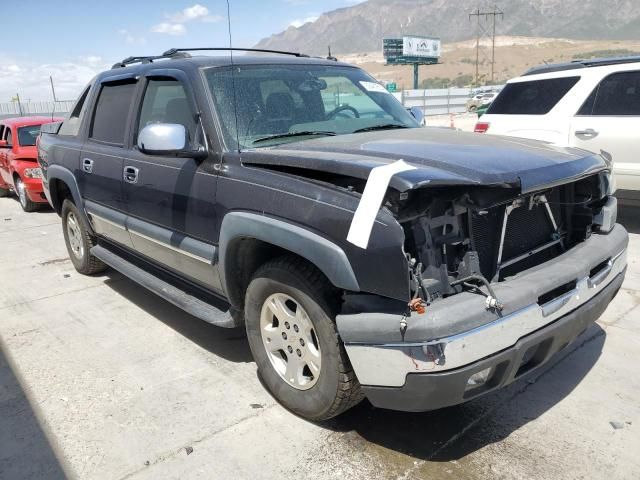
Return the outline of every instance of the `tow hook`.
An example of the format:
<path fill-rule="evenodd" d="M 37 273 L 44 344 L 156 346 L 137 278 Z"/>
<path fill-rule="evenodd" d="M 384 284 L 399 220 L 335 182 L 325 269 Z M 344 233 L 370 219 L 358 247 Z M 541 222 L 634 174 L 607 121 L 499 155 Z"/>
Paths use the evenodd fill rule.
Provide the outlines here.
<path fill-rule="evenodd" d="M 411 312 L 415 312 L 419 314 L 424 314 L 426 310 L 426 304 L 425 304 L 423 299 L 419 297 L 416 297 L 411 300 L 408 304 L 409 308 Z"/>
<path fill-rule="evenodd" d="M 415 259 L 408 258 L 408 261 L 412 268 L 415 267 L 415 270 L 412 270 L 413 277 L 415 284 L 415 292 L 413 298 L 407 303 L 408 309 L 401 319 L 399 324 L 402 341 L 404 341 L 406 331 L 408 327 L 407 318 L 410 317 L 412 312 L 419 314 L 424 314 L 426 311 L 426 307 L 431 304 L 431 297 L 428 291 L 424 286 L 422 276 L 422 263 L 416 264 Z"/>
<path fill-rule="evenodd" d="M 402 337 L 403 342 L 405 335 L 408 325 L 407 318 L 413 312 L 420 314 L 424 314 L 426 311 L 426 307 L 427 305 L 422 298 L 418 297 L 414 297 L 408 304 L 408 312 L 401 318 L 400 323 L 400 330 Z"/>

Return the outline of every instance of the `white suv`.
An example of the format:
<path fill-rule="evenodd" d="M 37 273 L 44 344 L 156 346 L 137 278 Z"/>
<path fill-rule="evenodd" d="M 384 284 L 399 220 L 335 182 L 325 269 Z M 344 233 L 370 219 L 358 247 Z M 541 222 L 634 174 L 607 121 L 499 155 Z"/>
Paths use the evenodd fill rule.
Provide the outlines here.
<path fill-rule="evenodd" d="M 640 57 L 629 57 L 580 61 L 564 64 L 548 65 L 532 68 L 521 77 L 510 80 L 475 127 L 475 132 L 530 138 L 567 146 L 577 147 L 599 153 L 609 154 L 613 160 L 619 196 L 640 199 Z"/>

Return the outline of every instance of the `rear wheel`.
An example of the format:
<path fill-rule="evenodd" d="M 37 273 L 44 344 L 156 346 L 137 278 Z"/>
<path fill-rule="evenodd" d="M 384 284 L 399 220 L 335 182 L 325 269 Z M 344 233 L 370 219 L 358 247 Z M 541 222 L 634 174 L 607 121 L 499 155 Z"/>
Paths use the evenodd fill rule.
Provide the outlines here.
<path fill-rule="evenodd" d="M 25 212 L 31 212 L 35 211 L 39 208 L 39 204 L 30 200 L 26 191 L 25 185 L 21 179 L 22 178 L 16 177 L 15 182 L 15 186 L 19 201 L 22 208 Z"/>
<path fill-rule="evenodd" d="M 358 383 L 338 334 L 334 320 L 339 292 L 333 288 L 316 268 L 297 257 L 285 256 L 267 263 L 258 269 L 247 290 L 245 304 L 246 326 L 250 346 L 263 382 L 274 397 L 287 408 L 299 415 L 312 420 L 325 420 L 336 416 L 360 402 L 363 397 Z"/>
<path fill-rule="evenodd" d="M 70 258 L 76 270 L 80 273 L 88 275 L 98 273 L 105 270 L 107 266 L 97 258 L 90 253 L 90 249 L 97 244 L 97 240 L 85 227 L 80 217 L 80 213 L 74 203 L 67 199 L 63 203 L 61 212 L 64 238 Z"/>

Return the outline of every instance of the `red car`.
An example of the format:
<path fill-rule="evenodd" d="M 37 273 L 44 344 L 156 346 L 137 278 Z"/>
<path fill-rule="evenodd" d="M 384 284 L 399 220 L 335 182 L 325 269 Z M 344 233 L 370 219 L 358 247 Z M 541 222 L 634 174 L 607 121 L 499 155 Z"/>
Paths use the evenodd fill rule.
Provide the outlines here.
<path fill-rule="evenodd" d="M 5 119 L 0 121 L 0 197 L 8 196 L 10 190 L 15 191 L 24 211 L 29 212 L 39 209 L 40 204 L 48 203 L 43 191 L 41 178 L 43 174 L 37 163 L 36 141 L 42 124 L 61 121 L 61 118 L 32 116 Z"/>

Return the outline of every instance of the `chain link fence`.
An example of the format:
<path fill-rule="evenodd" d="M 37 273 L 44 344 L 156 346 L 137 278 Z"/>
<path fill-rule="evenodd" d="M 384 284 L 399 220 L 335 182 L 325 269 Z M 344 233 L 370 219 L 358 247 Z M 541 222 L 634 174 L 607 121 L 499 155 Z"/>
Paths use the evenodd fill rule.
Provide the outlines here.
<path fill-rule="evenodd" d="M 65 100 L 56 102 L 50 101 L 28 102 L 8 102 L 0 103 L 0 118 L 4 118 L 16 116 L 41 115 L 50 115 L 53 113 L 56 115 L 62 115 L 70 111 L 74 104 L 75 100 Z"/>

